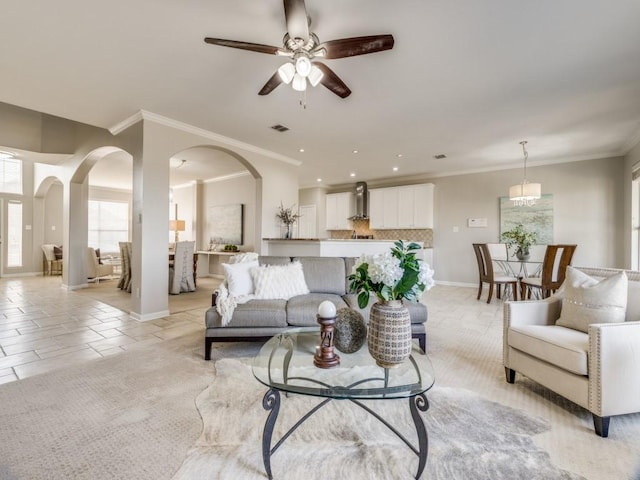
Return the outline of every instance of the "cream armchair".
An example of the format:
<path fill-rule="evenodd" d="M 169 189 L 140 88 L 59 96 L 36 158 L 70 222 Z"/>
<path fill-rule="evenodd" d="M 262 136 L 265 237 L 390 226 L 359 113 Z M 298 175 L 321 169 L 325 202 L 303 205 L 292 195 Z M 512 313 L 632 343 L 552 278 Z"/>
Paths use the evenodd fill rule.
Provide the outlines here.
<path fill-rule="evenodd" d="M 640 272 L 627 270 L 628 290 L 625 322 L 589 324 L 587 333 L 555 324 L 562 311 L 562 293 L 543 300 L 535 301 L 506 302 L 504 306 L 503 359 L 507 381 L 514 384 L 517 372 L 550 389 L 591 412 L 593 417 L 595 432 L 602 437 L 607 437 L 611 416 L 640 412 Z M 579 268 L 579 270 L 594 278 L 609 278 L 621 271 L 614 269 L 595 269 Z"/>
<path fill-rule="evenodd" d="M 100 264 L 95 249 L 88 247 L 87 254 L 87 278 L 91 281 L 95 281 L 97 284 L 101 278 L 110 277 L 113 273 L 113 265 Z"/>

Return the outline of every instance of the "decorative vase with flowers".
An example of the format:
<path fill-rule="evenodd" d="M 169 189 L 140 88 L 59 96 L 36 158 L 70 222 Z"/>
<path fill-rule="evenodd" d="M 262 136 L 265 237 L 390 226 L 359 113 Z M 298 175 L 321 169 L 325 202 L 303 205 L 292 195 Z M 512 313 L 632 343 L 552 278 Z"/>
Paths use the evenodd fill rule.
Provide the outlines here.
<path fill-rule="evenodd" d="M 285 231 L 284 236 L 285 239 L 290 239 L 292 234 L 291 230 L 292 226 L 297 220 L 301 215 L 294 212 L 294 208 L 295 204 L 291 207 L 285 209 L 281 201 L 280 206 L 276 215 L 276 216 L 285 227 Z"/>
<path fill-rule="evenodd" d="M 522 261 L 528 260 L 529 256 L 529 249 L 537 240 L 537 236 L 535 232 L 526 230 L 523 224 L 518 224 L 513 228 L 502 233 L 501 238 L 509 247 L 515 247 L 516 251 L 515 253 L 517 258 Z"/>
<path fill-rule="evenodd" d="M 372 305 L 367 338 L 369 351 L 380 367 L 389 368 L 397 366 L 410 356 L 412 347 L 411 326 L 409 312 L 403 301 L 417 302 L 424 291 L 429 289 L 434 285 L 433 272 L 429 265 L 420 259 L 416 258 L 416 254 L 421 248 L 417 243 L 405 245 L 403 241 L 397 241 L 389 252 L 373 255 L 363 255 L 358 258 L 349 277 L 350 289 L 358 294 L 358 306 L 363 309 L 367 307 L 371 293 L 377 297 L 377 302 Z"/>

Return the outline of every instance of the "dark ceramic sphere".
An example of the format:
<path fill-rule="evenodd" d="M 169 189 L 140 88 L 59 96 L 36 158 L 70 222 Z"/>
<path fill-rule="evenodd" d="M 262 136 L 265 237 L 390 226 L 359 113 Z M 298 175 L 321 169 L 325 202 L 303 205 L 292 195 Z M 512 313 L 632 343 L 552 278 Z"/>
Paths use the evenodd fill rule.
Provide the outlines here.
<path fill-rule="evenodd" d="M 353 353 L 359 350 L 365 343 L 367 335 L 367 328 L 364 319 L 360 313 L 354 310 L 347 308 L 341 308 L 337 310 L 335 327 L 334 332 L 334 345 L 336 349 L 343 353 Z"/>

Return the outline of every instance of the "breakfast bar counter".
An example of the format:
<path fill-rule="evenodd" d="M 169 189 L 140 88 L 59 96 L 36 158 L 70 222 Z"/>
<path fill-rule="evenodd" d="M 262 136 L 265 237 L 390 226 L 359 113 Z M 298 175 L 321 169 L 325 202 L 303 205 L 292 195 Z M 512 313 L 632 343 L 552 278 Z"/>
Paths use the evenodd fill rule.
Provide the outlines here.
<path fill-rule="evenodd" d="M 315 256 L 338 257 L 357 257 L 363 254 L 376 254 L 390 251 L 394 244 L 395 240 L 359 239 L 275 239 L 265 238 L 263 241 L 265 255 L 284 256 Z M 431 249 L 423 249 L 418 252 L 418 257 L 430 261 L 424 256 L 430 257 Z M 423 242 L 414 242 L 423 247 Z"/>

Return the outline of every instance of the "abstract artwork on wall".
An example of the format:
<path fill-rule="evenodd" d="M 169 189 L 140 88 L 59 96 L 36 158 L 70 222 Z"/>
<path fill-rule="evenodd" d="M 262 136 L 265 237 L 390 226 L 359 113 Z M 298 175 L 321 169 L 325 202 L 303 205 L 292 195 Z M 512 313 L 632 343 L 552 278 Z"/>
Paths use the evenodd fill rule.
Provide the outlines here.
<path fill-rule="evenodd" d="M 235 205 L 210 206 L 208 210 L 207 224 L 210 240 L 218 244 L 226 244 L 243 245 L 243 204 L 233 204 Z"/>
<path fill-rule="evenodd" d="M 534 231 L 537 235 L 537 244 L 542 245 L 553 244 L 553 194 L 543 194 L 541 198 L 532 206 L 514 206 L 512 201 L 507 197 L 500 197 L 500 236 L 505 232 L 520 224 L 524 225 L 527 230 Z"/>

